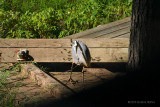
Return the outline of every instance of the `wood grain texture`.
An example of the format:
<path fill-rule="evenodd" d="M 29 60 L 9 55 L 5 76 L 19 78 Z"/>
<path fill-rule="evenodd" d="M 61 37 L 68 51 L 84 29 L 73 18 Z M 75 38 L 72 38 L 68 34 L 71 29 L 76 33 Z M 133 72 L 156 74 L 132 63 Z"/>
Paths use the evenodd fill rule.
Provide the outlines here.
<path fill-rule="evenodd" d="M 105 37 L 110 38 L 117 38 L 125 34 L 130 33 L 130 27 L 126 27 L 124 28 L 115 30 L 115 31 L 110 33 L 98 36 L 95 38 L 107 38 Z"/>
<path fill-rule="evenodd" d="M 128 17 L 127 18 L 113 22 L 103 25 L 101 25 L 99 26 L 85 31 L 75 34 L 65 37 L 63 37 L 67 39 L 68 38 L 72 39 L 71 38 L 77 39 L 75 38 L 85 38 L 83 37 L 89 38 L 93 38 L 99 36 L 103 34 L 103 35 L 108 33 L 112 31 L 112 32 L 115 31 L 117 30 L 115 29 L 121 29 L 127 26 L 130 26 L 131 25 L 130 22 L 131 24 L 130 19 L 132 18 Z"/>
<path fill-rule="evenodd" d="M 64 39 L 66 40 L 60 39 L 0 39 L 0 48 L 5 47 L 11 48 L 14 47 L 21 47 L 19 48 L 28 47 L 33 47 L 37 48 L 42 47 L 71 47 L 70 40 L 71 39 Z"/>
<path fill-rule="evenodd" d="M 71 39 L 51 39 L 53 40 L 49 39 L 0 39 L 0 48 L 70 48 L 72 43 L 71 42 Z M 129 43 L 129 39 L 127 38 L 117 38 L 113 39 L 105 38 L 99 38 L 93 39 L 89 38 L 91 39 L 72 39 L 72 42 L 75 40 L 79 40 L 83 42 L 89 47 L 128 47 Z"/>
<path fill-rule="evenodd" d="M 67 86 L 63 83 L 57 79 L 53 77 L 50 76 L 43 71 L 39 69 L 39 68 L 32 64 L 21 64 L 22 68 L 21 71 L 23 75 L 27 75 L 32 79 L 40 86 L 44 88 L 45 88 L 46 91 L 51 92 L 49 93 L 58 99 L 68 95 L 69 96 L 74 94 L 71 88 Z"/>
<path fill-rule="evenodd" d="M 125 23 L 112 27 L 102 30 L 101 30 L 97 32 L 92 33 L 92 31 L 90 34 L 79 37 L 82 38 L 98 38 L 102 36 L 107 37 L 105 38 L 109 37 L 107 38 L 111 37 L 107 35 L 110 34 L 112 35 L 113 34 L 111 33 L 115 34 L 113 33 L 121 30 L 126 29 L 128 30 L 126 31 L 129 31 L 128 28 L 130 29 L 130 22 L 126 22 L 128 23 Z M 112 36 L 116 36 L 120 34 L 118 33 L 115 35 Z"/>
<path fill-rule="evenodd" d="M 29 51 L 30 59 L 34 59 L 35 62 L 72 62 L 71 47 L 71 40 L 69 39 L 52 39 L 54 40 L 48 39 L 23 39 L 0 39 L 0 40 L 3 45 L 2 44 L 0 48 L 1 56 L 1 62 L 17 62 L 17 58 L 16 51 L 22 49 L 26 49 Z M 90 51 L 92 59 L 92 62 L 123 62 L 127 61 L 128 51 L 129 39 L 127 38 L 117 38 L 113 39 L 103 38 L 99 38 L 95 39 L 78 39 L 87 45 Z M 27 44 L 29 45 L 24 45 L 23 43 Z M 73 42 L 75 39 L 72 40 L 72 41 Z"/>
<path fill-rule="evenodd" d="M 128 48 L 129 43 L 129 39 L 127 38 L 113 38 L 115 39 L 107 38 L 94 38 L 96 39 L 90 38 L 85 39 L 87 38 L 80 38 L 78 39 L 72 39 L 72 41 L 76 40 L 80 40 L 81 41 L 87 45 L 87 47 L 92 48 L 99 48 L 97 47 L 102 48 L 102 47 L 107 48 L 113 48 L 117 47 L 122 48 L 123 47 L 124 49 L 124 47 Z"/>
<path fill-rule="evenodd" d="M 123 34 L 117 37 L 112 37 L 115 38 L 130 38 L 130 32 Z"/>
<path fill-rule="evenodd" d="M 29 55 L 33 57 L 35 62 L 72 62 L 71 49 L 72 48 L 27 48 L 25 49 L 29 50 Z M 128 58 L 127 59 L 128 53 L 128 48 L 89 48 L 91 55 L 91 62 L 126 62 Z M 18 49 L 16 48 L 2 48 L 1 51 L 2 51 L 2 55 L 1 62 L 19 62 L 15 59 L 17 59 L 15 51 Z"/>

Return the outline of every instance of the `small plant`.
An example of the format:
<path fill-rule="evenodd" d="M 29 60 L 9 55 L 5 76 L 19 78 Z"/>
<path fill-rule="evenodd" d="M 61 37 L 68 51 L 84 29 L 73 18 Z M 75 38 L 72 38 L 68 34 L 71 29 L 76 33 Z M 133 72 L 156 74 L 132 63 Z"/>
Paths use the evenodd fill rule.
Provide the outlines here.
<path fill-rule="evenodd" d="M 7 69 L 0 70 L 0 72 L 7 72 L 5 73 L 10 72 L 10 74 L 12 70 L 13 71 L 20 72 L 21 70 L 21 65 L 19 65 L 23 63 L 19 62 L 16 62 L 18 63 L 13 64 L 13 66 L 12 66 Z M 4 64 L 9 65 L 9 63 L 6 63 Z"/>
<path fill-rule="evenodd" d="M 10 79 L 9 77 L 14 75 L 18 75 L 16 74 L 20 71 L 21 65 L 20 67 L 20 63 L 16 63 L 16 64 L 8 69 L 0 70 L 0 105 L 3 107 L 15 107 L 16 105 L 16 97 L 18 94 L 22 94 L 18 92 L 19 87 L 23 84 L 20 82 L 16 82 L 16 83 L 11 85 L 10 83 Z M 7 62 L 6 64 L 8 64 Z"/>
<path fill-rule="evenodd" d="M 15 92 L 11 92 L 10 89 L 10 88 L 6 83 L 8 80 L 7 79 L 9 75 L 9 71 L 4 72 L 0 71 L 0 105 L 4 107 L 8 106 L 13 107 L 15 106 L 15 99 L 17 92 L 16 94 L 16 90 Z"/>

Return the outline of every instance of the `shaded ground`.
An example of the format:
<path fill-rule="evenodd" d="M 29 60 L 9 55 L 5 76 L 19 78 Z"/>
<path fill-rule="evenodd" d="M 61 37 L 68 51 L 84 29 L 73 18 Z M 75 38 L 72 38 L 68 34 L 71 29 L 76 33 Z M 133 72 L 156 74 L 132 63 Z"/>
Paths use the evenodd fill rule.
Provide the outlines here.
<path fill-rule="evenodd" d="M 49 106 L 64 107 L 106 107 L 111 106 L 109 107 L 118 106 L 127 106 L 125 107 L 132 106 L 141 106 L 139 107 L 146 106 L 151 106 L 149 107 L 159 106 L 160 100 L 160 90 L 159 86 L 160 82 L 159 74 L 152 69 L 150 72 L 143 72 L 143 71 L 139 73 L 131 73 L 121 76 L 117 76 L 113 79 L 111 81 L 107 81 L 92 88 L 81 92 L 75 95 L 65 99 L 63 99 L 53 103 L 46 103 L 40 106 L 46 106 L 51 107 Z M 98 68 L 105 67 L 114 73 L 126 73 L 125 67 L 125 63 L 108 63 L 106 64 L 92 64 L 93 66 Z M 68 66 L 68 70 L 70 68 L 69 64 Z"/>
<path fill-rule="evenodd" d="M 49 107 L 51 106 L 62 107 L 66 106 L 67 107 L 105 107 L 111 106 L 109 107 L 117 106 L 121 106 L 125 107 L 132 106 L 140 106 L 140 107 L 144 106 L 148 106 L 152 107 L 160 105 L 159 104 L 159 86 L 155 85 L 158 83 L 151 83 L 157 80 L 152 80 L 152 82 L 149 81 L 137 79 L 137 81 L 133 81 L 127 77 L 123 78 L 118 78 L 108 83 L 105 83 L 86 91 L 84 91 L 76 95 L 69 98 L 63 99 L 55 103 L 48 103 L 40 106 L 44 106 L 44 105 Z"/>
<path fill-rule="evenodd" d="M 20 102 L 22 102 L 29 103 L 25 106 L 29 106 L 52 107 L 101 107 L 126 106 L 126 107 L 131 106 L 152 106 L 150 107 L 158 106 L 160 101 L 160 90 L 159 85 L 160 83 L 159 74 L 155 74 L 142 72 L 140 73 L 134 73 L 121 76 L 117 76 L 113 79 L 109 81 L 106 81 L 87 90 L 85 90 L 77 94 L 67 98 L 63 99 L 55 100 L 56 99 L 47 92 L 47 91 L 40 87 L 33 81 L 27 78 L 23 77 L 23 80 L 22 78 L 19 74 L 20 78 L 20 80 L 24 81 L 19 89 L 20 92 L 25 92 L 23 93 L 27 95 L 28 100 L 20 100 L 21 99 L 25 99 L 23 95 L 20 95 L 16 97 L 19 98 L 19 103 Z M 50 74 L 54 75 L 57 79 L 61 80 L 61 75 L 60 78 L 58 74 L 65 74 L 60 72 L 64 69 L 69 70 L 71 65 L 72 64 L 65 64 L 65 68 L 63 64 L 41 64 L 46 67 L 51 68 L 45 71 L 50 71 Z M 122 64 L 93 64 L 96 68 L 107 67 L 110 71 L 114 71 L 112 72 L 118 74 L 120 73 L 124 74 L 125 72 L 125 64 L 120 63 Z M 81 77 L 78 79 L 78 77 L 73 79 L 77 80 L 81 83 Z M 13 82 L 16 81 L 14 76 L 13 75 L 12 80 Z M 77 70 L 76 71 L 81 71 L 81 68 L 77 68 Z M 67 79 L 63 82 L 66 82 L 67 80 L 68 75 L 67 77 L 62 77 Z M 31 100 L 35 98 L 37 100 Z M 74 75 L 78 72 L 73 72 L 76 73 L 72 75 Z M 16 77 L 17 80 L 19 77 Z M 55 71 L 57 72 L 52 72 Z"/>

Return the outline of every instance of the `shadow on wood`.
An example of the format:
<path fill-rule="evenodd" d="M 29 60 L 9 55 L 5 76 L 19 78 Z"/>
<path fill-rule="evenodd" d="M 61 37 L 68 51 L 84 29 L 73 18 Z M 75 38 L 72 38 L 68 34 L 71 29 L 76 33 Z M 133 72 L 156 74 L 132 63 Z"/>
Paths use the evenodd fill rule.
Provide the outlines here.
<path fill-rule="evenodd" d="M 79 93 L 70 97 L 63 99 L 62 99 L 55 101 L 51 101 L 40 103 L 39 107 L 40 106 L 43 106 L 48 107 L 52 106 L 57 107 L 64 107 L 62 106 L 69 107 L 93 107 L 120 106 L 126 107 L 131 106 L 152 106 L 152 107 L 159 104 L 159 100 L 158 98 L 160 94 L 160 89 L 158 86 L 159 83 L 160 85 L 159 76 L 160 75 L 155 74 L 151 74 L 147 72 L 143 72 L 139 73 L 133 73 L 125 75 L 121 77 L 117 77 L 110 81 L 93 88 Z"/>
<path fill-rule="evenodd" d="M 113 63 L 91 63 L 91 67 L 89 68 L 104 68 L 112 72 L 125 72 L 126 70 L 126 63 L 124 62 L 117 62 Z M 38 63 L 36 64 L 40 66 L 38 67 L 42 66 L 47 69 L 46 70 L 46 71 L 50 71 L 55 72 L 53 71 L 58 72 L 63 72 L 71 69 L 71 63 Z M 80 66 L 81 67 L 77 67 L 76 70 L 73 71 L 77 72 L 81 72 L 82 67 Z"/>

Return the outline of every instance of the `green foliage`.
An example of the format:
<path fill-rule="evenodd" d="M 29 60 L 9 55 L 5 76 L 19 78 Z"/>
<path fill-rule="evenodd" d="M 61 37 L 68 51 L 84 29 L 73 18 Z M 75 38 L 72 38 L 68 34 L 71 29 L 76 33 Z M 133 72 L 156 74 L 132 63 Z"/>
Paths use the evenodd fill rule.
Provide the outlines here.
<path fill-rule="evenodd" d="M 76 33 L 95 27 L 101 24 L 105 24 L 109 22 L 115 21 L 129 16 L 131 15 L 132 4 L 132 0 L 0 0 L 0 38 L 59 38 L 67 36 Z"/>

